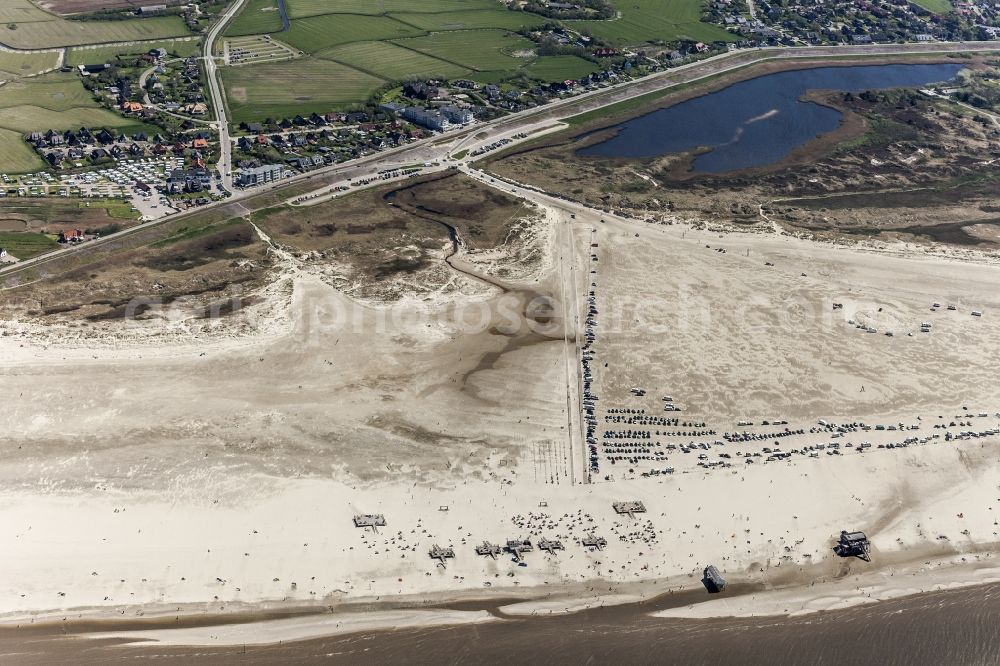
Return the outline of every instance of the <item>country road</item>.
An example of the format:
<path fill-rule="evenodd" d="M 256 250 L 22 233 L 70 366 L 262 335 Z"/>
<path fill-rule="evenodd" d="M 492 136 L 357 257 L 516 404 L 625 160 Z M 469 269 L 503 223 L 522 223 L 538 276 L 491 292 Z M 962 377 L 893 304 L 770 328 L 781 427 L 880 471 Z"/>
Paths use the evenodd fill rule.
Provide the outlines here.
<path fill-rule="evenodd" d="M 220 147 L 220 157 L 217 168 L 222 178 L 222 185 L 224 190 L 233 192 L 233 185 L 231 159 L 232 147 L 229 131 L 229 121 L 226 114 L 226 107 L 217 69 L 216 61 L 213 54 L 215 41 L 244 5 L 247 0 L 235 0 L 220 17 L 208 33 L 203 44 L 203 56 L 207 82 L 216 116 L 216 125 Z"/>
<path fill-rule="evenodd" d="M 898 44 L 880 44 L 857 46 L 818 46 L 735 50 L 633 80 L 559 100 L 543 106 L 425 139 L 403 146 L 296 176 L 249 191 L 232 190 L 231 141 L 214 57 L 205 59 L 222 146 L 219 168 L 225 187 L 234 194 L 228 199 L 136 226 L 86 244 L 52 252 L 0 269 L 0 275 L 12 275 L 57 259 L 64 254 L 112 241 L 141 230 L 194 215 L 257 195 L 283 189 L 312 180 L 318 190 L 348 178 L 356 178 L 374 174 L 389 164 L 434 162 L 448 159 L 455 142 L 474 137 L 477 145 L 489 144 L 497 137 L 509 137 L 522 128 L 537 127 L 649 94 L 696 82 L 764 62 L 849 57 L 913 56 L 1000 51 L 1000 41 Z M 236 0 L 212 30 L 206 42 L 205 55 L 211 56 L 211 43 L 246 0 Z M 522 139 L 512 139 L 508 147 L 535 137 L 530 135 Z"/>

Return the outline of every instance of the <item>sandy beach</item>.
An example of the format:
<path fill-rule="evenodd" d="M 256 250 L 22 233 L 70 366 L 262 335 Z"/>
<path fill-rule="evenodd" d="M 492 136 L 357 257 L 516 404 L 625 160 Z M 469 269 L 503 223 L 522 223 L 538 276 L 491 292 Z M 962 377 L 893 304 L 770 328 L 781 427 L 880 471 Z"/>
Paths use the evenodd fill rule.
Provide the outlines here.
<path fill-rule="evenodd" d="M 236 322 L 161 346 L 145 332 L 134 345 L 110 328 L 106 344 L 34 343 L 30 331 L 0 337 L 0 381 L 7 399 L 0 425 L 0 523 L 7 526 L 0 550 L 0 612 L 4 624 L 170 615 L 210 618 L 266 607 L 329 609 L 355 603 L 430 606 L 471 598 L 525 599 L 502 610 L 511 615 L 563 613 L 699 588 L 703 567 L 714 563 L 733 585 L 756 590 L 668 611 L 670 617 L 802 613 L 959 584 L 997 580 L 999 489 L 1000 389 L 992 375 L 1000 329 L 996 258 L 983 252 L 902 245 L 841 246 L 771 233 L 725 233 L 683 225 L 651 225 L 546 206 L 555 226 L 543 272 L 507 289 L 380 308 L 352 301 L 300 266 L 270 296 L 266 325 Z M 598 304 L 593 385 L 600 396 L 600 432 L 622 429 L 611 410 L 638 410 L 661 419 L 664 394 L 683 407 L 674 417 L 691 425 L 653 425 L 660 455 L 589 468 L 580 412 L 580 350 L 589 290 Z M 490 621 L 489 614 L 433 611 L 431 615 L 372 615 L 343 624 L 308 616 L 256 635 L 286 641 L 367 628 Z M 527 552 L 522 566 L 508 555 L 476 556 L 475 545 L 558 538 L 563 550 Z M 841 529 L 864 529 L 872 540 L 873 562 L 839 558 L 831 551 Z M 154 631 L 135 636 L 168 644 L 202 644 L 207 634 Z M 353 527 L 357 514 L 383 514 L 387 524 L 376 531 Z M 525 317 L 524 302 L 540 296 L 555 317 Z M 641 500 L 646 513 L 617 515 L 613 503 Z M 442 565 L 427 555 L 434 544 L 455 549 Z M 213 641 L 245 641 L 246 631 L 211 633 Z M 601 551 L 581 544 L 589 534 L 607 540 Z M 798 453 L 769 461 L 776 450 Z"/>

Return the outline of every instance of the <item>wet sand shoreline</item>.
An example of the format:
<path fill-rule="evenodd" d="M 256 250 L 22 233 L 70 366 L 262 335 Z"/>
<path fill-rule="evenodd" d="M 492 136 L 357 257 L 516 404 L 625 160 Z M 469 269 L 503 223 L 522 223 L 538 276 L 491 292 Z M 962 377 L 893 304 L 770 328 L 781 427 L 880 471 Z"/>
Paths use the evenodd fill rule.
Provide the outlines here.
<path fill-rule="evenodd" d="M 343 662 L 348 663 L 456 663 L 473 657 L 483 663 L 500 663 L 509 658 L 529 658 L 552 646 L 562 659 L 605 663 L 612 659 L 629 663 L 812 663 L 838 649 L 835 641 L 821 639 L 832 631 L 840 642 L 851 636 L 862 644 L 859 632 L 870 632 L 882 637 L 876 644 L 842 654 L 837 663 L 852 664 L 878 663 L 937 664 L 946 656 L 954 663 L 990 663 L 980 659 L 1000 648 L 1000 637 L 992 628 L 1000 617 L 1000 582 L 970 588 L 947 589 L 882 601 L 864 607 L 820 612 L 802 617 L 684 619 L 652 617 L 650 613 L 682 599 L 677 595 L 670 599 L 586 610 L 569 615 L 510 618 L 475 626 L 411 627 L 387 631 L 360 631 L 343 635 L 261 645 L 196 646 L 130 645 L 121 640 L 80 637 L 81 628 L 49 625 L 0 630 L 0 645 L 6 654 L 20 656 L 18 663 L 41 664 L 64 658 L 79 664 L 114 663 L 118 661 L 169 657 L 172 663 L 190 664 Z M 107 630 L 103 622 L 92 629 Z M 461 605 L 470 610 L 473 601 Z"/>

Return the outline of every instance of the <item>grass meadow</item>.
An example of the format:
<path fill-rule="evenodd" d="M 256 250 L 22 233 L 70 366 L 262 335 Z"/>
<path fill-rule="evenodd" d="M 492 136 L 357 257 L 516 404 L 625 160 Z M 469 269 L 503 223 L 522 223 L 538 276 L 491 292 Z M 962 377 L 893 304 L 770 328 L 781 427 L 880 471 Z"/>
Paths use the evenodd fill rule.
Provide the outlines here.
<path fill-rule="evenodd" d="M 338 13 L 353 14 L 368 14 L 375 15 L 396 12 L 421 12 L 434 13 L 482 9 L 495 10 L 501 5 L 495 0 L 327 0 L 287 0 L 288 10 L 292 19 L 318 15 Z"/>
<path fill-rule="evenodd" d="M 110 46 L 90 47 L 86 46 L 71 48 L 67 50 L 66 64 L 73 66 L 80 65 L 106 63 L 112 62 L 119 57 L 136 56 L 144 54 L 154 48 L 164 48 L 173 57 L 186 57 L 199 54 L 201 41 L 196 38 L 180 38 L 149 42 L 128 46 Z"/>
<path fill-rule="evenodd" d="M 513 72 L 530 62 L 534 52 L 534 43 L 527 39 L 501 30 L 463 30 L 430 34 L 426 36 L 394 41 L 399 45 L 477 71 L 491 71 L 504 70 Z M 529 57 L 518 57 L 514 54 L 525 54 Z"/>
<path fill-rule="evenodd" d="M 281 31 L 283 26 L 277 4 L 277 0 L 250 0 L 240 14 L 228 27 L 225 34 L 229 36 L 239 36 L 271 33 Z"/>
<path fill-rule="evenodd" d="M 451 79 L 465 77 L 470 70 L 455 64 L 387 42 L 373 41 L 347 44 L 319 53 L 318 57 L 330 59 L 388 80 L 404 80 L 410 78 L 440 78 Z"/>
<path fill-rule="evenodd" d="M 718 40 L 735 41 L 737 37 L 719 26 L 700 22 L 703 0 L 620 0 L 617 5 L 622 14 L 620 19 L 609 21 L 566 21 L 571 27 L 619 45 L 635 45 L 658 40 L 669 41 L 681 38 L 707 42 Z"/>
<path fill-rule="evenodd" d="M 0 129 L 0 172 L 10 174 L 32 172 L 44 168 L 45 163 L 28 145 L 24 140 L 21 132 L 4 129 Z"/>
<path fill-rule="evenodd" d="M 256 65 L 249 67 L 231 67 L 224 70 L 224 81 L 232 122 L 288 117 L 315 112 L 324 113 L 332 109 L 363 103 L 373 93 L 386 84 L 385 80 L 329 60 L 307 57 L 301 59 Z"/>
<path fill-rule="evenodd" d="M 165 16 L 106 21 L 75 21 L 67 20 L 41 10 L 27 0 L 1 0 L 0 5 L 0 42 L 16 49 L 40 49 L 102 43 L 160 39 L 168 37 L 186 36 L 191 34 L 180 16 Z"/>
<path fill-rule="evenodd" d="M 35 53 L 0 51 L 0 80 L 10 80 L 24 76 L 33 75 L 39 72 L 54 68 L 58 63 L 58 53 L 53 51 L 49 52 Z"/>
<path fill-rule="evenodd" d="M 313 110 L 343 107 L 365 101 L 371 93 L 385 84 L 419 78 L 470 78 L 482 83 L 500 83 L 521 75 L 543 82 L 577 79 L 598 69 L 598 64 L 577 56 L 537 56 L 535 43 L 517 33 L 521 28 L 543 26 L 548 20 L 535 14 L 509 10 L 495 0 L 286 0 L 291 23 L 289 30 L 274 34 L 275 25 L 259 29 L 308 56 L 296 64 L 275 63 L 223 72 L 235 120 L 301 113 L 304 102 Z M 725 29 L 700 22 L 704 0 L 614 0 L 622 15 L 611 21 L 572 21 L 573 27 L 615 43 L 633 45 L 682 37 L 703 41 L 733 38 Z M 262 15 L 275 15 L 269 10 L 277 0 L 252 0 L 229 34 L 245 34 Z"/>
<path fill-rule="evenodd" d="M 293 21 L 290 30 L 280 34 L 280 40 L 307 53 L 314 53 L 342 44 L 362 41 L 387 40 L 424 34 L 421 29 L 384 16 L 372 16 L 348 14 L 334 14 L 314 17 Z"/>

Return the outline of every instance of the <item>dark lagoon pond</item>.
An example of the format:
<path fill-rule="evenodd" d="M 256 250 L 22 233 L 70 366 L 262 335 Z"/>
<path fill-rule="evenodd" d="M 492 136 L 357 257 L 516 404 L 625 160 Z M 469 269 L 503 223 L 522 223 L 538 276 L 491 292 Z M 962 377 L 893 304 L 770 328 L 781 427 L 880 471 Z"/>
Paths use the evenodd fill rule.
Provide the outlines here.
<path fill-rule="evenodd" d="M 710 146 L 711 151 L 697 156 L 693 163 L 693 172 L 716 173 L 775 164 L 807 142 L 838 127 L 842 114 L 838 110 L 800 99 L 808 91 L 817 89 L 856 92 L 874 89 L 917 87 L 953 79 L 963 64 L 918 64 L 827 67 L 780 72 L 737 83 L 724 89 L 647 114 L 613 127 L 618 133 L 608 140 L 580 149 L 577 154 L 582 156 L 620 158 L 648 158 Z"/>

